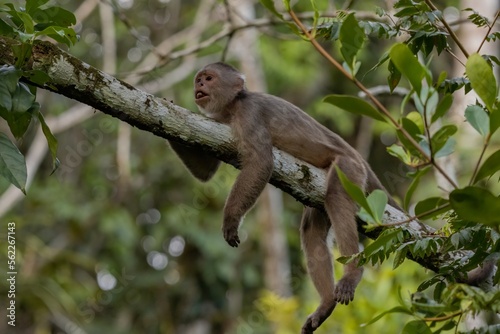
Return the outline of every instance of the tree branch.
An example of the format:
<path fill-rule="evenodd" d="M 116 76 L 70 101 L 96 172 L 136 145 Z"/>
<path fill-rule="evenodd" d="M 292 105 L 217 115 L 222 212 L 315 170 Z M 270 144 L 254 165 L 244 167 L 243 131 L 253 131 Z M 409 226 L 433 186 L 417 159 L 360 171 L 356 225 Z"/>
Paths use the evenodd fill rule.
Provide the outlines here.
<path fill-rule="evenodd" d="M 229 127 L 180 107 L 164 99 L 156 97 L 96 69 L 47 42 L 37 42 L 33 48 L 32 60 L 27 66 L 31 69 L 42 70 L 50 76 L 51 80 L 44 88 L 81 102 L 143 130 L 154 134 L 163 138 L 179 142 L 211 152 L 217 158 L 238 168 L 237 151 Z M 322 209 L 324 200 L 326 172 L 298 159 L 284 152 L 273 148 L 274 170 L 270 183 L 290 194 L 305 205 Z M 16 41 L 0 36 L 0 65 L 9 65 L 14 63 L 11 47 Z M 383 219 L 385 224 L 392 224 L 406 220 L 408 216 L 388 204 Z M 445 256 L 415 260 L 426 268 L 436 270 L 445 262 L 444 258 L 450 258 L 450 253 Z M 417 234 L 428 233 L 435 229 L 415 221 L 410 221 L 406 227 Z M 363 234 L 375 239 L 383 229 L 377 229 L 367 232 L 362 228 L 363 222 L 359 221 L 359 227 Z"/>

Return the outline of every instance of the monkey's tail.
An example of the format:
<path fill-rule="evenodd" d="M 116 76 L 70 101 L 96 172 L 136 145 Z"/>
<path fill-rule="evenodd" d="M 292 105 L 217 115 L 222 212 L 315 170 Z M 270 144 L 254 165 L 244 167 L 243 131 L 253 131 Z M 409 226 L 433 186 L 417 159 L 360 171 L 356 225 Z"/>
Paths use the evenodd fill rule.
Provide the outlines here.
<path fill-rule="evenodd" d="M 365 164 L 367 171 L 367 176 L 368 174 L 366 189 L 367 193 L 370 193 L 375 190 L 378 189 L 382 190 L 387 194 L 388 198 L 388 203 L 392 206 L 398 209 L 403 212 L 404 212 L 402 208 L 399 205 L 392 197 L 383 185 L 367 163 L 365 163 Z"/>

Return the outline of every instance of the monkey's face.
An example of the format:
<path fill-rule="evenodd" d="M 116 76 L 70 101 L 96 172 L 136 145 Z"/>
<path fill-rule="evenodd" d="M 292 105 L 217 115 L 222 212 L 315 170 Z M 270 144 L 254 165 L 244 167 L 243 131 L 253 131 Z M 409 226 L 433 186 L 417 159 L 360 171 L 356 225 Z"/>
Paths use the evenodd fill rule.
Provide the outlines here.
<path fill-rule="evenodd" d="M 195 102 L 199 107 L 203 111 L 205 111 L 209 104 L 211 100 L 211 93 L 213 98 L 217 98 L 214 96 L 215 90 L 213 87 L 218 79 L 217 74 L 211 71 L 201 70 L 195 77 L 194 88 Z"/>
<path fill-rule="evenodd" d="M 240 91 L 244 89 L 244 79 L 243 75 L 228 65 L 220 63 L 214 63 L 206 66 L 196 74 L 194 81 L 194 92 L 195 102 L 198 106 L 201 112 L 210 117 L 217 118 L 218 114 L 220 116 L 235 98 Z"/>

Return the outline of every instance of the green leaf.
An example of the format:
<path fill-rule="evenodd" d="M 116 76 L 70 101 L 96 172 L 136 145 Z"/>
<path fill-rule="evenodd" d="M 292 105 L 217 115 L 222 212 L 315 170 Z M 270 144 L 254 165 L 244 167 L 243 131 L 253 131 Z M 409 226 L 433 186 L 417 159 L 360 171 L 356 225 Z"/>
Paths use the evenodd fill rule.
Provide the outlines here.
<path fill-rule="evenodd" d="M 369 206 L 374 214 L 373 218 L 375 218 L 375 220 L 378 224 L 382 224 L 382 220 L 385 209 L 388 202 L 388 198 L 386 193 L 380 189 L 376 189 L 366 197 Z"/>
<path fill-rule="evenodd" d="M 465 111 L 465 117 L 471 126 L 477 131 L 485 138 L 489 133 L 490 127 L 490 120 L 488 115 L 486 111 L 481 107 L 477 105 L 468 105 Z"/>
<path fill-rule="evenodd" d="M 313 27 L 317 28 L 316 27 L 318 22 L 319 16 L 320 15 L 319 12 L 316 2 L 316 0 L 310 0 L 311 5 L 313 9 L 314 14 L 313 21 Z"/>
<path fill-rule="evenodd" d="M 30 12 L 30 14 L 33 18 L 34 21 L 38 23 L 35 27 L 38 30 L 42 30 L 50 26 L 55 26 L 62 27 L 66 28 L 76 24 L 76 18 L 74 14 L 60 7 L 50 7 L 46 9 L 35 9 Z"/>
<path fill-rule="evenodd" d="M 449 138 L 445 143 L 434 155 L 435 158 L 441 158 L 447 156 L 451 154 L 455 151 L 456 140 L 453 138 Z"/>
<path fill-rule="evenodd" d="M 57 157 L 58 142 L 57 140 L 46 123 L 42 113 L 38 113 L 38 118 L 40 122 L 42 128 L 42 132 L 43 132 L 47 140 L 48 145 L 50 150 L 53 162 L 53 167 L 52 174 L 59 167 L 60 163 L 60 162 Z"/>
<path fill-rule="evenodd" d="M 496 130 L 500 127 L 500 110 L 493 110 L 490 114 L 490 133 L 493 134 L 497 131 Z"/>
<path fill-rule="evenodd" d="M 30 91 L 26 84 L 19 82 L 17 84 L 11 100 L 10 109 L 7 109 L 4 105 L 0 105 L 0 116 L 6 120 L 12 133 L 16 138 L 20 138 L 24 135 L 28 128 L 34 115 L 39 110 L 35 107 L 39 104 L 34 102 L 35 96 Z M 3 100 L 8 96 L 1 95 Z"/>
<path fill-rule="evenodd" d="M 486 159 L 480 168 L 474 180 L 474 184 L 475 183 L 485 178 L 491 177 L 491 176 L 499 170 L 500 170 L 500 150 L 498 150 Z"/>
<path fill-rule="evenodd" d="M 409 120 L 417 126 L 419 130 L 418 133 L 419 134 L 423 134 L 425 126 L 424 127 L 424 122 L 423 118 L 421 114 L 415 111 L 412 111 L 408 113 L 405 118 Z"/>
<path fill-rule="evenodd" d="M 345 19 L 341 26 L 340 31 L 339 39 L 341 43 L 340 51 L 345 61 L 351 70 L 354 75 L 355 63 L 356 55 L 363 45 L 366 37 L 364 31 L 360 26 L 353 13 L 350 13 Z"/>
<path fill-rule="evenodd" d="M 26 0 L 26 11 L 31 14 L 32 11 L 42 6 L 48 2 L 50 0 Z"/>
<path fill-rule="evenodd" d="M 35 33 L 35 37 L 43 36 L 47 36 L 51 38 L 60 43 L 65 44 L 68 46 L 74 45 L 78 41 L 76 34 L 74 30 L 70 28 L 64 28 L 60 27 L 50 26 L 43 30 Z"/>
<path fill-rule="evenodd" d="M 21 113 L 25 112 L 30 109 L 33 104 L 35 100 L 35 96 L 31 93 L 27 85 L 21 82 L 19 82 L 14 93 L 12 95 L 12 106 L 11 111 L 15 113 Z"/>
<path fill-rule="evenodd" d="M 412 138 L 418 141 L 418 140 L 423 133 L 423 123 L 422 118 L 419 113 L 415 112 L 412 112 L 407 115 L 407 117 L 403 117 L 401 120 L 401 124 L 402 126 Z M 420 117 L 415 117 L 418 115 Z M 416 123 L 421 123 L 419 124 Z"/>
<path fill-rule="evenodd" d="M 412 158 L 410 154 L 402 147 L 398 145 L 394 144 L 387 148 L 388 153 L 396 157 L 401 160 L 401 161 L 407 165 L 411 165 L 412 163 Z"/>
<path fill-rule="evenodd" d="M 12 66 L 2 66 L 0 69 L 0 116 L 7 121 L 13 135 L 17 138 L 21 138 L 27 130 L 31 122 L 33 115 L 38 111 L 33 108 L 35 97 L 30 91 L 27 85 L 19 81 L 22 71 L 16 69 Z"/>
<path fill-rule="evenodd" d="M 266 8 L 273 14 L 281 19 L 283 19 L 283 18 L 282 14 L 277 11 L 274 5 L 274 1 L 272 0 L 260 0 L 261 4 Z M 290 9 L 289 0 L 287 4 L 285 1 L 285 8 L 286 6 L 288 11 Z"/>
<path fill-rule="evenodd" d="M 21 44 L 13 45 L 12 48 L 13 52 L 15 57 L 16 57 L 15 67 L 18 68 L 22 68 L 27 61 L 31 58 L 32 52 L 32 44 L 30 43 L 19 43 Z"/>
<path fill-rule="evenodd" d="M 420 127 L 417 125 L 410 119 L 406 117 L 407 118 L 403 118 L 401 122 L 403 127 L 413 139 L 418 142 L 422 138 L 421 134 L 422 134 Z M 412 157 L 421 157 L 422 155 L 420 152 L 400 130 L 397 130 L 396 134 L 401 143 L 404 147 L 411 155 L 408 161 L 412 161 Z"/>
<path fill-rule="evenodd" d="M 464 77 L 457 77 L 459 78 L 445 79 L 438 88 L 439 91 L 443 93 L 450 94 L 451 94 L 460 89 L 464 86 L 465 94 L 466 94 L 471 90 L 470 83 L 469 79 L 468 79 Z"/>
<path fill-rule="evenodd" d="M 405 249 L 396 252 L 396 253 L 394 257 L 393 266 L 393 270 L 397 268 L 406 260 L 407 251 L 406 247 Z"/>
<path fill-rule="evenodd" d="M 324 37 L 326 39 L 335 41 L 338 40 L 340 32 L 341 23 L 336 21 L 329 23 L 329 27 Z"/>
<path fill-rule="evenodd" d="M 492 225 L 496 226 L 500 224 L 500 198 L 491 194 L 488 190 L 481 188 L 470 186 L 463 189 L 457 189 L 450 193 L 450 203 L 460 219 L 488 225 Z"/>
<path fill-rule="evenodd" d="M 435 113 L 439 100 L 439 95 L 437 91 L 432 87 L 428 87 L 428 96 L 426 99 L 422 99 L 425 101 L 425 111 L 427 119 L 432 118 Z"/>
<path fill-rule="evenodd" d="M 450 108 L 452 104 L 453 100 L 453 96 L 450 94 L 446 94 L 439 103 L 434 114 L 431 119 L 431 123 L 433 123 L 443 116 Z"/>
<path fill-rule="evenodd" d="M 49 75 L 46 73 L 40 70 L 31 70 L 29 71 L 24 71 L 23 73 L 23 77 L 24 77 L 31 82 L 36 84 L 40 86 L 42 86 L 51 79 Z"/>
<path fill-rule="evenodd" d="M 431 141 L 435 155 L 437 155 L 441 149 L 445 147 L 448 143 L 451 136 L 457 132 L 457 127 L 454 125 L 447 125 L 442 127 L 432 136 Z"/>
<path fill-rule="evenodd" d="M 420 95 L 424 95 L 425 97 L 426 98 L 428 90 L 427 87 L 423 86 L 420 92 L 425 92 L 425 94 L 419 94 L 416 92 L 413 94 L 412 95 L 413 100 L 415 105 L 415 107 L 419 113 L 423 116 L 425 115 L 425 100 L 422 100 L 420 96 Z"/>
<path fill-rule="evenodd" d="M 34 32 L 34 24 L 32 19 L 30 15 L 24 12 L 19 12 L 18 10 L 17 15 L 22 21 L 24 26 L 24 31 L 29 34 L 35 33 Z"/>
<path fill-rule="evenodd" d="M 436 275 L 431 278 L 426 280 L 419 285 L 417 289 L 418 292 L 421 292 L 427 289 L 433 285 L 439 283 L 437 282 L 441 282 L 443 279 L 444 278 L 440 275 Z"/>
<path fill-rule="evenodd" d="M 406 192 L 403 205 L 404 205 L 405 210 L 408 210 L 409 204 L 412 196 L 419 184 L 421 177 L 427 174 L 427 173 L 430 169 L 430 166 L 426 166 L 412 174 L 413 179 Z"/>
<path fill-rule="evenodd" d="M 442 293 L 445 288 L 446 288 L 446 283 L 443 281 L 441 281 L 437 283 L 434 289 L 434 291 L 433 296 L 435 300 L 440 301 L 441 299 Z M 456 326 L 452 326 L 450 329 L 455 327 Z M 444 329 L 444 326 L 443 327 Z"/>
<path fill-rule="evenodd" d="M 383 117 L 381 113 L 376 110 L 372 105 L 365 101 L 359 98 L 353 96 L 339 95 L 332 94 L 325 97 L 322 101 L 334 105 L 346 111 L 356 114 L 365 115 L 380 121 L 386 122 L 385 118 Z"/>
<path fill-rule="evenodd" d="M 369 69 L 365 75 L 365 76 L 370 73 L 377 69 L 384 63 L 389 60 L 389 57 L 388 52 L 385 52 L 380 58 L 377 64 L 376 64 L 371 68 Z"/>
<path fill-rule="evenodd" d="M 428 219 L 433 218 L 437 216 L 450 210 L 448 205 L 448 200 L 438 197 L 431 197 L 417 203 L 415 207 L 415 214 L 421 218 L 419 219 Z M 443 206 L 445 206 L 437 211 L 429 212 L 431 211 Z"/>
<path fill-rule="evenodd" d="M 468 19 L 472 21 L 477 27 L 483 27 L 489 25 L 489 21 L 487 17 L 480 15 L 478 12 L 471 8 L 467 8 L 463 11 L 470 11 L 473 13 L 468 16 Z"/>
<path fill-rule="evenodd" d="M 19 15 L 18 14 L 19 12 L 12 3 L 7 3 L 3 5 L 7 7 L 11 10 L 2 10 L 5 12 L 9 14 L 10 15 L 9 19 L 10 19 L 17 29 L 22 29 L 23 25 L 23 21 Z"/>
<path fill-rule="evenodd" d="M 12 109 L 12 97 L 17 87 L 18 82 L 22 74 L 22 70 L 18 70 L 13 66 L 9 66 L 5 65 L 0 67 L 0 107 L 2 107 L 9 111 Z"/>
<path fill-rule="evenodd" d="M 495 42 L 495 41 L 500 39 L 500 32 L 497 31 L 497 32 L 492 33 L 487 36 L 487 41 L 490 42 Z"/>
<path fill-rule="evenodd" d="M 435 86 L 436 87 L 442 86 L 441 85 L 445 80 L 447 76 L 447 72 L 446 71 L 442 71 L 439 76 Z"/>
<path fill-rule="evenodd" d="M 497 84 L 491 67 L 486 60 L 482 58 L 479 54 L 473 54 L 468 59 L 466 65 L 466 73 L 470 81 L 472 87 L 477 94 L 483 101 L 490 112 L 494 111 L 493 107 L 497 96 Z"/>
<path fill-rule="evenodd" d="M 10 129 L 12 133 L 16 139 L 22 138 L 28 129 L 34 116 L 39 112 L 39 104 L 35 102 L 27 111 L 20 113 L 9 112 L 9 116 L 7 119 Z"/>
<path fill-rule="evenodd" d="M 350 197 L 370 214 L 370 216 L 373 216 L 373 213 L 365 197 L 364 193 L 358 186 L 348 179 L 348 178 L 338 166 L 335 166 L 336 171 L 339 178 L 343 187 Z"/>
<path fill-rule="evenodd" d="M 408 79 L 411 85 L 419 95 L 422 87 L 422 81 L 426 75 L 426 70 L 413 54 L 410 50 L 407 45 L 399 43 L 394 45 L 390 50 L 389 55 L 396 68 Z"/>
<path fill-rule="evenodd" d="M 424 320 L 416 320 L 406 323 L 406 324 L 402 330 L 401 334 L 413 334 L 417 333 L 422 334 L 432 334 L 432 332 L 430 328 L 429 328 Z"/>
<path fill-rule="evenodd" d="M 6 36 L 9 37 L 14 37 L 15 35 L 15 31 L 13 27 L 12 27 L 3 20 L 0 17 L 0 35 Z"/>
<path fill-rule="evenodd" d="M 384 230 L 378 237 L 378 238 L 367 246 L 364 248 L 363 253 L 369 262 L 370 260 L 374 265 L 378 262 L 383 262 L 390 253 L 394 251 L 394 245 L 401 242 L 401 240 L 403 233 L 400 229 L 393 228 Z"/>
<path fill-rule="evenodd" d="M 397 87 L 401 79 L 401 72 L 399 71 L 391 60 L 388 64 L 389 75 L 387 79 L 389 88 L 390 86 L 390 88 L 391 93 Z"/>
<path fill-rule="evenodd" d="M 25 190 L 27 178 L 27 172 L 25 158 L 14 144 L 10 140 L 4 133 L 0 133 L 0 175 L 2 176 L 19 189 L 26 194 Z"/>

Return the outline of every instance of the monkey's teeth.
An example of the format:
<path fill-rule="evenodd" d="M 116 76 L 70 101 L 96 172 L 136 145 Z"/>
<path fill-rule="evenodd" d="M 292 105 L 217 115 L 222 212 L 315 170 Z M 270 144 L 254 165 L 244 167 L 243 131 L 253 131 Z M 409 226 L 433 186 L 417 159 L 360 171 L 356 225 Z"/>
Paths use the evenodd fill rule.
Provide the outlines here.
<path fill-rule="evenodd" d="M 202 92 L 197 92 L 195 98 L 196 96 L 196 99 L 202 98 L 203 97 L 207 95 Z"/>

